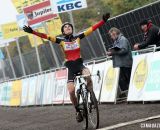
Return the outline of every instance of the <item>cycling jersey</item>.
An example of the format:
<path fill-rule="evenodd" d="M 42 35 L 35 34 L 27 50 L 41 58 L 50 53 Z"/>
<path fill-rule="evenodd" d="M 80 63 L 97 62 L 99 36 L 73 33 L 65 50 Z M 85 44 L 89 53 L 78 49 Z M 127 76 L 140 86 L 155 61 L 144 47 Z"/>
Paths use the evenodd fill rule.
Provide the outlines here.
<path fill-rule="evenodd" d="M 57 43 L 61 46 L 64 53 L 65 59 L 67 61 L 75 61 L 77 59 L 81 58 L 80 49 L 80 40 L 86 36 L 88 36 L 90 34 L 105 23 L 102 19 L 101 21 L 100 21 L 96 24 L 91 27 L 85 31 L 76 35 L 70 35 L 63 37 L 56 37 L 52 36 L 37 32 L 33 31 L 33 35 L 34 34 L 42 38 L 48 39 L 49 40 L 55 43 Z"/>

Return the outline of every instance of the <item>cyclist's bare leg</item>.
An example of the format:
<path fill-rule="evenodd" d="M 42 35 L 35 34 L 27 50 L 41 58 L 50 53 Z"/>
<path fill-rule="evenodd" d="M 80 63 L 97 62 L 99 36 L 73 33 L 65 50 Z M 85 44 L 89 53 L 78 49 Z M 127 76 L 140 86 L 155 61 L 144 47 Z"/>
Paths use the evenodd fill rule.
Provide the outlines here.
<path fill-rule="evenodd" d="M 67 87 L 70 95 L 70 99 L 73 105 L 76 106 L 77 104 L 77 99 L 75 94 L 75 90 L 74 83 L 73 82 L 69 82 L 68 84 L 67 82 Z"/>
<path fill-rule="evenodd" d="M 91 77 L 88 77 L 86 78 L 87 82 L 87 88 L 90 92 L 93 91 L 93 83 Z M 88 68 L 84 68 L 82 71 L 82 75 L 90 75 L 91 74 Z"/>
<path fill-rule="evenodd" d="M 69 82 L 68 84 L 67 82 L 67 87 L 70 95 L 70 99 L 75 108 L 76 112 L 76 119 L 79 123 L 80 122 L 84 119 L 83 118 L 80 112 L 79 108 L 77 104 L 77 99 L 75 94 L 75 90 L 74 83 L 73 82 Z"/>

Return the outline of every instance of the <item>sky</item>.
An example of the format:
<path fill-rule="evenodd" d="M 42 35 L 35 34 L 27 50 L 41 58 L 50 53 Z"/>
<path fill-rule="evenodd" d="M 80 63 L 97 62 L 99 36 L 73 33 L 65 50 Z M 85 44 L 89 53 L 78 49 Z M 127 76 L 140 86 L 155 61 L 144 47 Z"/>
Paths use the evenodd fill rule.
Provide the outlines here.
<path fill-rule="evenodd" d="M 0 0 L 0 25 L 3 24 L 10 22 L 12 22 L 16 21 L 16 15 L 18 14 L 16 10 L 11 1 L 12 0 Z"/>

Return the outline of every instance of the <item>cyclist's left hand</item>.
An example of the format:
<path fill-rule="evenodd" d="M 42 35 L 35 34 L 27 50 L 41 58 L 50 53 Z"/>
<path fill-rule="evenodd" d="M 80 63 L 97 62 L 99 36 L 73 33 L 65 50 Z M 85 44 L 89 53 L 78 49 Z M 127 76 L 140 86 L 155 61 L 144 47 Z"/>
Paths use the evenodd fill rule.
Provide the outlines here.
<path fill-rule="evenodd" d="M 106 13 L 105 15 L 104 13 L 102 19 L 106 22 L 110 17 L 110 13 Z"/>

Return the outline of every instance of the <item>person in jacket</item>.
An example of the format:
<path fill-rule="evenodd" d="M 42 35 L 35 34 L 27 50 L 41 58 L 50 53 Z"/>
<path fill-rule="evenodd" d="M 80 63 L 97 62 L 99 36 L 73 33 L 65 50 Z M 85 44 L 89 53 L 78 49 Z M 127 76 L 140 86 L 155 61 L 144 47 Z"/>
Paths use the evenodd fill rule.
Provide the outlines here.
<path fill-rule="evenodd" d="M 120 88 L 121 92 L 127 92 L 129 85 L 131 72 L 132 66 L 132 61 L 133 61 L 132 59 L 131 46 L 127 38 L 125 37 L 124 36 L 120 31 L 120 30 L 114 27 L 109 30 L 109 35 L 110 35 L 112 40 L 114 41 L 113 46 L 113 47 L 108 49 L 107 55 L 112 56 L 113 60 L 113 66 L 114 68 L 118 67 L 120 68 L 119 83 Z"/>
<path fill-rule="evenodd" d="M 140 22 L 140 26 L 142 31 L 144 32 L 144 36 L 143 41 L 142 43 L 137 43 L 134 45 L 134 49 L 137 50 L 146 48 L 150 45 L 156 45 L 158 48 L 160 45 L 160 28 L 157 26 L 151 23 L 153 22 L 150 20 L 144 20 Z"/>

